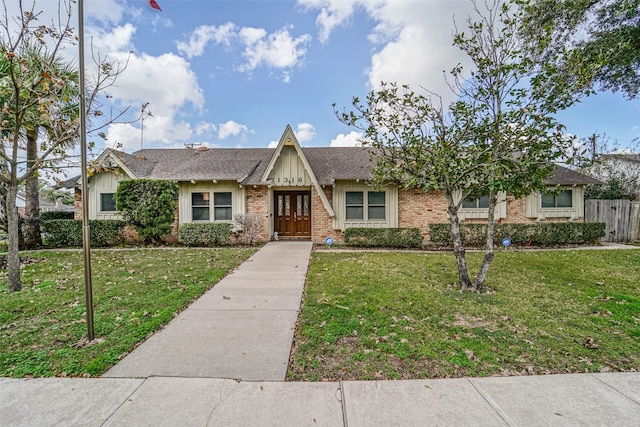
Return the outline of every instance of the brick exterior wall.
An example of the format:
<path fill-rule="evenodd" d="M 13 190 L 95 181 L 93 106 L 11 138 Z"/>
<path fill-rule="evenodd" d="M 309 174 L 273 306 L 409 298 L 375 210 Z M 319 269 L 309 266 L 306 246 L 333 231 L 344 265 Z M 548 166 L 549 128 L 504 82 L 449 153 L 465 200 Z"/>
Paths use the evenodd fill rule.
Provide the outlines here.
<path fill-rule="evenodd" d="M 345 241 L 341 231 L 342 230 L 333 230 L 333 219 L 326 210 L 318 193 L 313 186 L 311 190 L 312 197 L 311 201 L 312 213 L 311 219 L 312 225 L 312 241 L 316 243 L 325 243 L 325 239 L 328 237 L 332 237 L 335 243 L 339 243 Z M 322 190 L 331 204 L 333 200 L 333 187 L 326 187 Z"/>
<path fill-rule="evenodd" d="M 419 228 L 425 239 L 428 239 L 429 233 L 429 224 L 434 223 L 448 223 L 447 206 L 447 202 L 442 192 L 430 191 L 426 193 L 419 189 L 412 189 L 410 190 L 399 190 L 398 195 L 398 226 L 402 228 Z"/>
<path fill-rule="evenodd" d="M 246 200 L 245 198 L 245 208 L 247 214 L 259 214 L 263 216 L 264 220 L 263 226 L 260 234 L 257 240 L 260 241 L 269 241 L 270 238 L 269 233 L 269 223 L 270 219 L 269 214 L 269 192 L 267 186 L 252 187 L 245 187 Z"/>

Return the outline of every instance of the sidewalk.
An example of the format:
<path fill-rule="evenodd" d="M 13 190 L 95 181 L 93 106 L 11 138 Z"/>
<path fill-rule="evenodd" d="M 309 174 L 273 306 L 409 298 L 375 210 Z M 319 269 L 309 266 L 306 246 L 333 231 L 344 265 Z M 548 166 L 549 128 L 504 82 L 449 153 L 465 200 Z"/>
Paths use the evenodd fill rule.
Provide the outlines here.
<path fill-rule="evenodd" d="M 640 426 L 640 373 L 615 373 L 393 381 L 284 382 L 293 335 L 311 251 L 311 242 L 272 242 L 265 246 L 157 333 L 141 345 L 101 378 L 52 378 L 20 379 L 0 378 L 0 426 L 332 426 L 341 427 L 376 426 L 543 426 Z"/>
<path fill-rule="evenodd" d="M 170 322 L 165 328 L 152 336 L 106 373 L 103 378 L 146 378 L 155 376 L 176 377 L 220 378 L 256 381 L 284 381 L 285 377 L 312 246 L 309 241 L 283 241 L 268 243 L 261 249 Z"/>
<path fill-rule="evenodd" d="M 146 379 L 124 379 L 106 378 L 94 379 L 50 378 L 25 380 L 0 378 L 0 425 L 5 426 L 312 426 L 356 427 L 361 426 L 543 426 L 636 426 L 640 424 L 640 373 L 607 373 L 540 376 L 395 381 L 325 382 L 239 382 L 232 380 L 205 378 L 154 377 Z"/>

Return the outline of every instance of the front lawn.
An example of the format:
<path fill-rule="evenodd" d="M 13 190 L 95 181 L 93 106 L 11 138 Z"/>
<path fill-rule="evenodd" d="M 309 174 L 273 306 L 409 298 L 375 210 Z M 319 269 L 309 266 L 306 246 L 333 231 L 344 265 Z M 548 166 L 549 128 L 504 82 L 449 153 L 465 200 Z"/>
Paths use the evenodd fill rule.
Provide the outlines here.
<path fill-rule="evenodd" d="M 488 291 L 482 294 L 458 291 L 455 286 L 457 272 L 453 255 L 446 253 L 338 253 L 314 252 L 307 280 L 306 294 L 297 332 L 288 376 L 288 380 L 340 380 L 395 379 L 640 370 L 640 250 L 600 250 L 588 251 L 503 252 L 497 253 L 486 283 Z M 468 254 L 473 270 L 479 266 L 481 254 Z"/>
<path fill-rule="evenodd" d="M 87 332 L 84 285 L 83 255 L 81 251 L 46 251 L 21 254 L 26 264 L 22 270 L 23 291 L 7 292 L 6 270 L 0 278 L 0 376 L 22 377 L 27 376 L 92 376 L 101 375 L 137 344 L 169 321 L 192 301 L 209 289 L 256 250 L 243 248 L 199 249 L 172 248 L 168 249 L 96 250 L 92 252 L 92 277 L 96 344 L 86 347 Z"/>

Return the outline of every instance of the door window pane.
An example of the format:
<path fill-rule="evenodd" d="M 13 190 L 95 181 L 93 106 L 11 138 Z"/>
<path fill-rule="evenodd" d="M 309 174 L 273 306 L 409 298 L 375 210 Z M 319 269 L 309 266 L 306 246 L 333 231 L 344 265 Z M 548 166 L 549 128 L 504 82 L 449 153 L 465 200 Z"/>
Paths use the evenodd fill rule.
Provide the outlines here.
<path fill-rule="evenodd" d="M 304 211 L 303 212 L 304 216 L 309 216 L 309 195 L 304 195 L 304 199 L 303 206 Z"/>
<path fill-rule="evenodd" d="M 302 216 L 302 195 L 297 195 L 296 198 L 296 212 L 297 216 Z"/>
<path fill-rule="evenodd" d="M 283 202 L 283 197 L 282 195 L 278 195 L 278 216 L 283 216 L 283 207 L 284 209 Z"/>
<path fill-rule="evenodd" d="M 290 215 L 290 195 L 285 195 L 285 215 L 288 216 Z"/>

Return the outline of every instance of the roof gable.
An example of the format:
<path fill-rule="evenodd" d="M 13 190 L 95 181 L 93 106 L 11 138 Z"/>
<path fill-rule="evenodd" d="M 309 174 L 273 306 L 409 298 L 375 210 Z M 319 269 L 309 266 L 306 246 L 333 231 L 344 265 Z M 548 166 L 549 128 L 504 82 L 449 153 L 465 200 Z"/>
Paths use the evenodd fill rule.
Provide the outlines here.
<path fill-rule="evenodd" d="M 284 181 L 281 183 L 275 183 L 271 182 L 269 177 L 276 171 L 276 166 L 278 162 L 282 158 L 284 147 L 293 147 L 285 151 L 289 152 L 294 151 L 297 156 L 297 160 L 302 164 L 304 175 L 303 181 L 308 177 L 312 184 L 316 189 L 319 196 L 325 208 L 331 217 L 335 217 L 335 213 L 317 179 L 315 174 L 308 161 L 291 127 L 287 125 L 279 142 L 268 164 L 261 177 L 261 182 L 268 182 L 272 185 L 285 184 Z M 286 185 L 292 185 L 288 181 Z"/>

